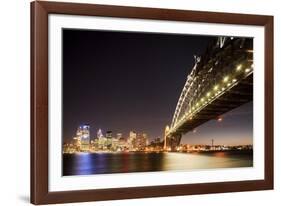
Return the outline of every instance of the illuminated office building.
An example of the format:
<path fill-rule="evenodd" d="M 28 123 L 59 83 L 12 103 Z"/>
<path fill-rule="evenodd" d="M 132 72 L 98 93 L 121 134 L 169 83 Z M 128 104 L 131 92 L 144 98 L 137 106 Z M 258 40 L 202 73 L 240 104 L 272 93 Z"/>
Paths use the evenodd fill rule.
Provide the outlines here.
<path fill-rule="evenodd" d="M 122 133 L 117 133 L 116 136 L 117 139 L 121 139 L 122 137 Z"/>
<path fill-rule="evenodd" d="M 97 138 L 102 138 L 103 137 L 102 130 L 100 128 L 97 133 Z"/>
<path fill-rule="evenodd" d="M 84 125 L 79 126 L 76 133 L 77 137 L 80 141 L 81 149 L 80 147 L 81 151 L 89 151 L 90 147 L 90 126 L 86 124 Z"/>
<path fill-rule="evenodd" d="M 136 147 L 136 139 L 137 135 L 136 132 L 132 131 L 130 131 L 128 141 L 128 145 L 130 150 L 134 150 Z"/>
<path fill-rule="evenodd" d="M 112 131 L 107 131 L 106 134 L 106 138 L 108 139 L 112 138 Z"/>
<path fill-rule="evenodd" d="M 141 133 L 143 134 L 137 134 L 136 141 L 136 148 L 139 150 L 144 150 L 148 143 L 148 138 L 146 133 Z"/>

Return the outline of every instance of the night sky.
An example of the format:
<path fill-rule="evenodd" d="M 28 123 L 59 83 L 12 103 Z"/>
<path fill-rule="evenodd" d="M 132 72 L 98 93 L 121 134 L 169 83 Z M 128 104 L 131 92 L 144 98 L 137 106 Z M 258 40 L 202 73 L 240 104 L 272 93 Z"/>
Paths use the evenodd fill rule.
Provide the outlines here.
<path fill-rule="evenodd" d="M 97 131 L 100 127 L 105 135 L 106 130 L 111 130 L 114 134 L 121 132 L 124 137 L 128 137 L 129 131 L 133 130 L 140 133 L 147 133 L 150 138 L 163 137 L 164 127 L 170 124 L 178 99 L 187 77 L 192 68 L 194 61 L 194 54 L 201 55 L 210 41 L 215 37 L 165 34 L 118 32 L 81 30 L 63 30 L 63 138 L 69 141 L 75 134 L 76 128 L 82 124 L 90 124 L 91 138 L 96 137 Z M 249 103 L 224 115 L 222 122 L 210 121 L 197 128 L 195 132 L 187 133 L 182 139 L 182 143 L 198 144 L 196 143 L 210 144 L 211 139 L 214 139 L 216 144 L 252 144 L 253 104 Z"/>

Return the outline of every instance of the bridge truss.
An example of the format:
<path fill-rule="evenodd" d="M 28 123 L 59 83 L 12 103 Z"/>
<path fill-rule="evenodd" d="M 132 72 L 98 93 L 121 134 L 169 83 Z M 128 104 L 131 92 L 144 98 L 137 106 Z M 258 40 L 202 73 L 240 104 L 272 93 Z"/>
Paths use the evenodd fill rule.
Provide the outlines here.
<path fill-rule="evenodd" d="M 169 147 L 173 149 L 179 145 L 182 135 L 192 130 L 200 125 L 225 113 L 247 102 L 252 101 L 253 95 L 253 39 L 249 38 L 218 37 L 216 41 L 212 42 L 208 47 L 205 53 L 199 57 L 195 56 L 195 62 L 193 67 L 188 76 L 178 101 L 173 117 L 172 122 L 168 130 L 165 130 L 165 148 Z"/>

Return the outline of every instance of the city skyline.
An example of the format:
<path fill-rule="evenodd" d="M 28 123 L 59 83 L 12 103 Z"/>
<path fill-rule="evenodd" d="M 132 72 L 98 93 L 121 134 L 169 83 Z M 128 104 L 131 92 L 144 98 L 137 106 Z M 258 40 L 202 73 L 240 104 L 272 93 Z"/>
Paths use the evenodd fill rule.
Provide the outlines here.
<path fill-rule="evenodd" d="M 187 140 L 181 142 L 185 144 L 188 143 L 191 145 L 206 144 L 210 143 L 211 140 L 215 140 L 218 145 L 225 145 L 226 143 L 220 139 L 225 139 L 222 135 L 226 135 L 225 131 L 220 132 L 216 133 L 216 136 L 210 135 L 208 132 L 209 127 L 213 127 L 215 126 L 219 128 L 224 127 L 224 130 L 228 123 L 227 119 L 228 117 L 233 118 L 233 115 L 246 115 L 248 114 L 239 113 L 240 108 L 239 108 L 225 114 L 225 115 L 221 116 L 219 120 L 215 120 L 208 122 L 204 125 L 200 126 L 193 131 L 185 135 L 183 138 L 187 137 Z M 114 138 L 119 138 L 121 137 L 127 139 L 129 138 L 131 132 L 138 134 L 147 134 L 149 140 L 152 141 L 158 138 L 162 141 L 164 141 L 164 129 L 162 136 L 157 136 L 153 137 L 149 135 L 146 131 L 137 131 L 132 129 L 125 133 L 118 131 L 112 131 L 110 128 L 106 129 L 100 128 L 96 129 L 91 127 L 90 128 L 92 132 L 89 135 L 91 140 L 96 139 L 100 137 L 106 137 L 106 132 L 110 132 Z M 232 143 L 228 143 L 228 145 L 249 145 L 253 144 L 252 138 L 245 138 L 246 140 Z M 251 107 L 253 103 L 249 103 L 243 106 Z M 91 125 L 87 124 L 80 124 L 75 130 L 80 127 L 84 125 Z M 189 137 L 196 137 L 196 139 L 190 140 Z M 240 121 L 238 125 L 239 126 L 241 131 Z M 243 119 L 248 121 L 251 119 Z M 245 139 L 243 136 L 241 139 Z M 248 115 L 251 117 L 253 115 Z M 72 137 L 74 137 L 74 132 Z M 248 113 L 252 114 L 252 112 Z"/>
<path fill-rule="evenodd" d="M 63 53 L 64 74 L 63 81 L 63 105 L 63 135 L 64 139 L 70 139 L 75 131 L 75 125 L 87 123 L 91 125 L 91 132 L 104 127 L 104 131 L 111 130 L 126 134 L 131 130 L 140 131 L 146 131 L 149 137 L 154 138 L 158 137 L 163 138 L 165 126 L 170 124 L 177 101 L 187 75 L 190 71 L 194 62 L 193 55 L 201 55 L 209 43 L 214 40 L 215 37 L 162 34 L 96 31 L 64 30 L 63 35 L 64 46 Z M 197 128 L 195 132 L 189 132 L 183 136 L 182 142 L 201 143 L 208 141 L 212 138 L 219 142 L 235 144 L 243 143 L 252 144 L 252 114 L 253 106 L 251 102 L 223 115 L 223 121 L 219 123 L 212 120 Z"/>
<path fill-rule="evenodd" d="M 165 139 L 157 138 L 152 139 L 154 140 L 149 141 L 147 133 L 142 132 L 130 131 L 128 136 L 121 133 L 115 133 L 115 134 L 111 131 L 106 131 L 104 135 L 101 129 L 97 131 L 96 135 L 90 135 L 90 124 L 85 124 L 77 127 L 76 133 L 72 140 L 68 142 L 63 142 L 63 153 L 67 154 L 94 153 L 104 153 L 102 152 L 110 153 L 121 152 L 125 153 L 130 152 L 204 152 L 235 151 L 243 150 L 244 151 L 250 151 L 254 148 L 252 144 L 243 144 L 235 145 L 219 144 L 215 143 L 215 139 L 211 139 L 211 141 L 206 144 L 180 144 L 174 148 L 170 146 L 166 146 Z M 221 123 L 222 118 L 218 119 Z"/>
<path fill-rule="evenodd" d="M 241 108 L 246 107 L 252 107 L 252 103 L 247 103 L 241 107 L 235 109 L 221 116 L 222 121 L 213 120 L 202 125 L 198 127 L 193 131 L 188 133 L 183 136 L 182 142 L 196 145 L 197 144 L 207 144 L 212 138 L 217 140 L 215 141 L 222 145 L 227 143 L 224 142 L 225 136 L 229 136 L 229 133 L 225 134 L 227 130 L 235 130 L 239 135 L 241 131 L 245 129 L 241 126 L 241 122 L 237 122 L 235 126 L 229 128 L 229 118 L 240 118 L 240 116 L 247 116 L 241 121 L 252 121 L 252 110 L 247 113 L 240 112 Z M 97 138 L 98 137 L 97 133 L 100 129 L 105 137 L 106 131 L 110 131 L 117 136 L 121 133 L 123 138 L 128 138 L 130 132 L 133 131 L 137 133 L 147 133 L 149 140 L 151 141 L 157 138 L 163 140 L 164 134 L 164 128 L 161 136 L 152 136 L 145 131 L 139 131 L 132 129 L 127 130 L 129 131 L 121 132 L 121 130 L 114 131 L 109 128 L 98 128 L 91 125 L 90 129 L 92 132 L 90 133 L 91 139 Z M 246 145 L 253 144 L 252 134 L 250 132 L 247 136 L 240 136 L 239 141 L 232 137 L 227 138 L 233 141 L 229 141 L 228 145 L 242 145 L 240 144 Z M 210 127 L 214 127 L 219 129 L 216 134 L 211 134 L 210 136 L 209 129 Z M 73 135 L 75 132 L 77 128 L 73 128 Z M 84 123 L 79 125 L 86 124 Z M 74 137 L 68 138 L 70 139 Z"/>

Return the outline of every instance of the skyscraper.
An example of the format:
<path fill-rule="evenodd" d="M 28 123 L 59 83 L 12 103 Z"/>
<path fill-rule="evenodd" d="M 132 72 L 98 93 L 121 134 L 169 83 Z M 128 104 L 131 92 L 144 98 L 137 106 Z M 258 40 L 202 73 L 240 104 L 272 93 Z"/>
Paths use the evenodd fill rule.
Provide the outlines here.
<path fill-rule="evenodd" d="M 106 134 L 106 138 L 112 138 L 112 131 L 107 131 Z"/>
<path fill-rule="evenodd" d="M 90 144 L 90 126 L 87 124 L 79 126 L 76 133 L 78 138 L 79 138 L 81 143 L 80 142 L 81 146 L 81 151 L 89 151 L 90 147 L 89 148 Z"/>
<path fill-rule="evenodd" d="M 102 130 L 100 128 L 97 133 L 97 138 L 99 138 L 103 137 Z"/>
<path fill-rule="evenodd" d="M 147 145 L 147 142 L 148 138 L 146 133 L 141 133 L 143 134 L 139 133 L 141 134 L 137 134 L 136 141 L 136 146 L 137 150 L 144 150 Z"/>
<path fill-rule="evenodd" d="M 136 132 L 132 131 L 130 131 L 128 141 L 128 145 L 130 150 L 131 150 L 135 149 L 136 145 L 136 139 L 137 135 Z"/>
<path fill-rule="evenodd" d="M 111 149 L 112 147 L 113 136 L 112 135 L 112 131 L 107 131 L 106 134 L 106 141 L 107 149 Z"/>
<path fill-rule="evenodd" d="M 117 139 L 121 139 L 122 137 L 122 133 L 117 133 L 116 136 Z"/>

